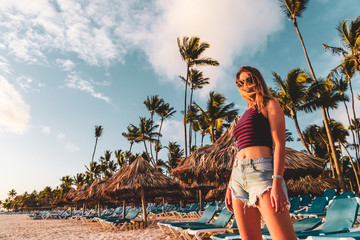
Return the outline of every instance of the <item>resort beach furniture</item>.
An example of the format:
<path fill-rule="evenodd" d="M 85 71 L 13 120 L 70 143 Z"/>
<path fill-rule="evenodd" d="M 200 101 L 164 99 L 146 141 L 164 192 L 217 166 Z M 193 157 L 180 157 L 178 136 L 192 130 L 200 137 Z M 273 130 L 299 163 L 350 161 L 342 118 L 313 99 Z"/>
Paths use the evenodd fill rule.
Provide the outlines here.
<path fill-rule="evenodd" d="M 200 225 L 205 223 L 209 223 L 214 216 L 216 211 L 217 211 L 217 204 L 214 203 L 212 204 L 206 208 L 201 216 L 197 221 L 189 222 L 159 222 L 157 223 L 162 232 L 166 234 L 165 230 L 164 232 L 164 227 L 168 227 L 172 232 L 176 237 L 178 235 L 174 232 L 173 232 L 172 228 L 176 227 L 176 225 L 188 225 L 189 227 L 191 226 Z"/>
<path fill-rule="evenodd" d="M 216 220 L 212 223 L 206 223 L 189 227 L 187 224 L 183 225 L 178 225 L 174 226 L 174 230 L 181 233 L 179 234 L 184 237 L 186 239 L 193 239 L 197 238 L 198 239 L 202 239 L 200 236 L 201 233 L 205 233 L 207 231 L 205 230 L 214 229 L 224 229 L 228 223 L 229 223 L 233 216 L 233 213 L 232 213 L 226 209 L 225 209 L 220 212 L 220 213 Z M 192 237 L 191 235 L 196 235 Z"/>
<path fill-rule="evenodd" d="M 130 210 L 125 217 L 125 219 L 117 219 L 115 220 L 107 219 L 103 221 L 102 222 L 104 227 L 108 227 L 114 230 L 121 230 L 132 220 L 136 218 L 140 211 L 140 208 L 134 208 Z"/>
<path fill-rule="evenodd" d="M 292 224 L 293 225 L 295 232 L 300 232 L 314 229 L 319 226 L 322 222 L 323 219 L 319 218 L 307 218 L 305 219 L 301 219 Z M 229 239 L 236 240 L 240 240 L 241 238 L 239 232 L 235 232 L 237 233 L 229 233 L 214 235 L 210 237 L 213 239 L 218 240 Z M 269 232 L 266 226 L 266 225 L 261 229 L 262 234 L 269 234 Z"/>
<path fill-rule="evenodd" d="M 307 207 L 308 210 L 303 212 L 291 213 L 296 217 L 317 217 L 324 216 L 326 215 L 326 211 L 324 211 L 325 208 L 328 202 L 326 197 L 316 197 L 313 201 L 311 207 Z"/>
<path fill-rule="evenodd" d="M 352 227 L 357 219 L 358 208 L 359 208 L 358 198 L 354 197 L 355 198 L 351 198 L 335 199 L 329 204 L 325 218 L 324 223 L 321 228 L 322 229 L 316 230 L 304 231 L 300 232 L 296 232 L 296 236 L 301 239 L 305 239 L 309 236 L 317 236 L 321 234 L 328 234 L 349 232 Z M 270 234 L 264 234 L 263 237 L 265 239 L 271 239 Z"/>
<path fill-rule="evenodd" d="M 328 189 L 324 190 L 324 192 L 322 196 L 327 198 L 328 201 L 332 200 L 335 196 L 337 192 L 337 189 Z"/>

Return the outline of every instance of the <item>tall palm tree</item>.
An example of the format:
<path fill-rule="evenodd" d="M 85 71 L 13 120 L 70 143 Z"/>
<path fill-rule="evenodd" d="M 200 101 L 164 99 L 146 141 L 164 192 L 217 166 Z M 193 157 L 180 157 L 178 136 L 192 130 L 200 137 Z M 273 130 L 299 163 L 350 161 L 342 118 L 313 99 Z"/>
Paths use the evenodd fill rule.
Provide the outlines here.
<path fill-rule="evenodd" d="M 198 107 L 201 112 L 201 116 L 208 126 L 208 131 L 210 135 L 212 143 L 215 143 L 217 134 L 216 132 L 222 132 L 226 119 L 230 116 L 234 119 L 237 114 L 237 110 L 233 109 L 235 103 L 225 104 L 226 98 L 222 94 L 211 91 L 209 95 L 209 99 L 207 102 L 206 110 L 203 110 L 200 106 L 195 103 L 196 107 Z"/>
<path fill-rule="evenodd" d="M 155 162 L 153 157 L 154 156 L 150 157 L 149 152 L 147 148 L 146 142 L 153 142 L 157 141 L 157 137 L 159 134 L 156 130 L 158 126 L 159 125 L 154 125 L 153 121 L 151 119 L 147 119 L 144 117 L 140 117 L 140 121 L 138 129 L 139 129 L 139 135 L 137 139 L 139 142 L 143 142 L 144 144 L 145 152 L 147 156 L 147 157 L 153 165 L 154 167 L 156 166 L 156 162 Z M 132 127 L 136 127 L 135 126 L 131 124 Z"/>
<path fill-rule="evenodd" d="M 156 161 L 155 159 L 156 163 L 158 159 L 158 153 L 161 149 L 160 140 L 161 132 L 164 120 L 166 119 L 170 119 L 176 112 L 173 107 L 171 107 L 169 103 L 167 103 L 163 102 L 156 110 L 157 115 L 161 116 L 160 117 L 160 122 L 159 133 L 157 141 L 156 150 Z"/>
<path fill-rule="evenodd" d="M 93 153 L 92 158 L 92 162 L 94 161 L 94 157 L 97 145 L 98 139 L 102 134 L 103 130 L 103 129 L 102 125 L 96 125 L 95 128 L 95 139 L 96 139 Z"/>
<path fill-rule="evenodd" d="M 190 69 L 194 66 L 204 66 L 208 65 L 213 66 L 218 66 L 219 62 L 211 58 L 206 57 L 202 57 L 202 55 L 206 49 L 207 49 L 211 46 L 205 42 L 200 42 L 200 37 L 191 37 L 191 38 L 184 36 L 182 42 L 178 36 L 177 42 L 180 54 L 182 59 L 186 64 L 186 81 L 185 85 L 184 108 L 184 119 L 183 117 L 184 130 L 185 156 L 187 156 L 187 141 L 186 122 L 186 118 L 187 102 L 186 104 L 187 96 L 187 89 Z"/>
<path fill-rule="evenodd" d="M 307 82 L 308 84 L 310 78 L 301 68 L 296 68 L 289 71 L 285 80 L 282 79 L 277 73 L 273 72 L 274 81 L 278 90 L 275 95 L 279 102 L 283 110 L 285 115 L 293 119 L 300 139 L 306 150 L 310 155 L 310 151 L 307 144 L 304 139 L 301 132 L 297 117 L 297 112 L 303 110 L 304 103 L 307 103 L 308 95 L 307 93 L 308 89 Z"/>
<path fill-rule="evenodd" d="M 348 120 L 349 124 L 349 126 L 351 126 L 351 118 L 349 114 L 348 108 L 346 102 L 350 101 L 349 100 L 348 95 L 347 97 L 346 92 L 348 89 L 348 83 L 345 79 L 345 82 L 341 77 L 340 79 L 335 77 L 335 75 L 333 75 L 333 76 L 330 80 L 332 81 L 334 90 L 338 92 L 343 98 L 343 102 L 345 107 Z M 358 144 L 355 137 L 354 130 L 350 127 L 350 131 L 352 135 L 355 151 L 356 160 L 357 166 L 358 172 L 360 168 L 359 161 Z"/>
<path fill-rule="evenodd" d="M 303 12 L 307 7 L 309 0 L 279 0 L 281 4 L 279 5 L 282 9 L 284 14 L 293 22 L 295 29 L 297 33 L 303 49 L 305 57 L 311 73 L 314 82 L 317 83 L 317 79 L 316 77 L 309 58 L 307 52 L 302 36 L 298 27 L 297 17 L 301 17 Z M 329 139 L 330 148 L 332 156 L 335 162 L 336 168 L 338 175 L 338 180 L 341 188 L 344 189 L 345 187 L 342 176 L 339 166 L 335 148 L 334 141 L 330 130 L 329 123 L 326 113 L 324 108 L 321 108 L 327 135 Z M 320 97 L 320 95 L 317 96 Z"/>
<path fill-rule="evenodd" d="M 122 135 L 123 136 L 130 142 L 130 147 L 129 151 L 131 152 L 132 147 L 134 143 L 138 143 L 137 138 L 138 140 L 139 135 L 139 131 L 138 127 L 137 127 L 133 125 L 129 125 L 127 128 L 127 132 L 123 132 Z"/>
<path fill-rule="evenodd" d="M 147 96 L 147 99 L 143 102 L 146 107 L 150 113 L 151 118 L 150 116 L 151 121 L 154 121 L 153 117 L 156 111 L 164 102 L 164 100 L 159 98 L 159 96 L 158 95 L 154 95 L 152 96 Z M 153 156 L 152 147 L 152 143 L 150 140 L 150 148 L 151 156 Z M 158 148 L 156 147 L 155 147 L 156 149 Z"/>
<path fill-rule="evenodd" d="M 203 76 L 203 72 L 192 68 L 189 72 L 189 78 L 188 76 L 189 83 L 188 81 L 187 83 L 185 78 L 180 76 L 184 83 L 189 85 L 190 89 L 190 96 L 189 109 L 190 109 L 193 103 L 193 94 L 194 90 L 202 89 L 205 85 L 209 84 L 209 78 L 204 78 Z M 190 124 L 189 129 L 189 150 L 191 153 L 192 143 L 192 122 L 190 121 L 185 121 Z"/>

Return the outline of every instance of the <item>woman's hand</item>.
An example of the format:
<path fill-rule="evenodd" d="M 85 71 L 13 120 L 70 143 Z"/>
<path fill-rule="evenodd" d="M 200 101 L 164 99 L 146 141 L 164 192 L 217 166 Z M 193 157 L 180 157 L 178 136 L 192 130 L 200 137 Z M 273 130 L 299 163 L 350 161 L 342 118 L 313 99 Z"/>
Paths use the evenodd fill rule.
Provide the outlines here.
<path fill-rule="evenodd" d="M 275 212 L 280 213 L 284 211 L 288 204 L 288 201 L 286 196 L 282 187 L 282 179 L 274 179 L 273 184 L 270 195 L 271 203 L 272 207 L 275 208 Z"/>
<path fill-rule="evenodd" d="M 232 195 L 230 187 L 228 187 L 227 190 L 225 198 L 225 203 L 228 210 L 232 213 L 233 213 L 232 200 Z"/>

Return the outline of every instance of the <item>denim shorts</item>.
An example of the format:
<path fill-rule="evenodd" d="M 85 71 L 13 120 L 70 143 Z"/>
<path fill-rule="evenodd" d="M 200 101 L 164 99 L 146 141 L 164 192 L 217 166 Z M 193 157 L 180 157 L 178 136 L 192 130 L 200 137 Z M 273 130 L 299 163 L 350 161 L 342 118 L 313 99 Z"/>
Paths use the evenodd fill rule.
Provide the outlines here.
<path fill-rule="evenodd" d="M 248 159 L 235 159 L 235 160 L 232 172 L 232 179 L 230 183 L 230 187 L 233 196 L 245 203 L 245 205 L 251 206 L 255 207 L 258 199 L 261 195 L 272 187 L 273 163 L 273 157 L 262 157 L 264 158 Z M 286 185 L 284 179 L 282 185 L 282 186 L 287 198 L 288 198 L 287 190 Z"/>

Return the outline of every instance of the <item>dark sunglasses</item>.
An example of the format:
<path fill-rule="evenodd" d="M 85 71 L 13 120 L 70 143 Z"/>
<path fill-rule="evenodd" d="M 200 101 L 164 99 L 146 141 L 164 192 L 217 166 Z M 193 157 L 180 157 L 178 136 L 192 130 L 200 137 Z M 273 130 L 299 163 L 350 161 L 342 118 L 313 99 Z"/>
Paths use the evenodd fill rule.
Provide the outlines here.
<path fill-rule="evenodd" d="M 253 84 L 254 82 L 253 83 L 253 78 L 251 77 L 246 78 L 245 80 L 241 81 L 240 80 L 236 81 L 236 85 L 239 87 L 243 87 L 245 82 L 249 85 Z"/>

